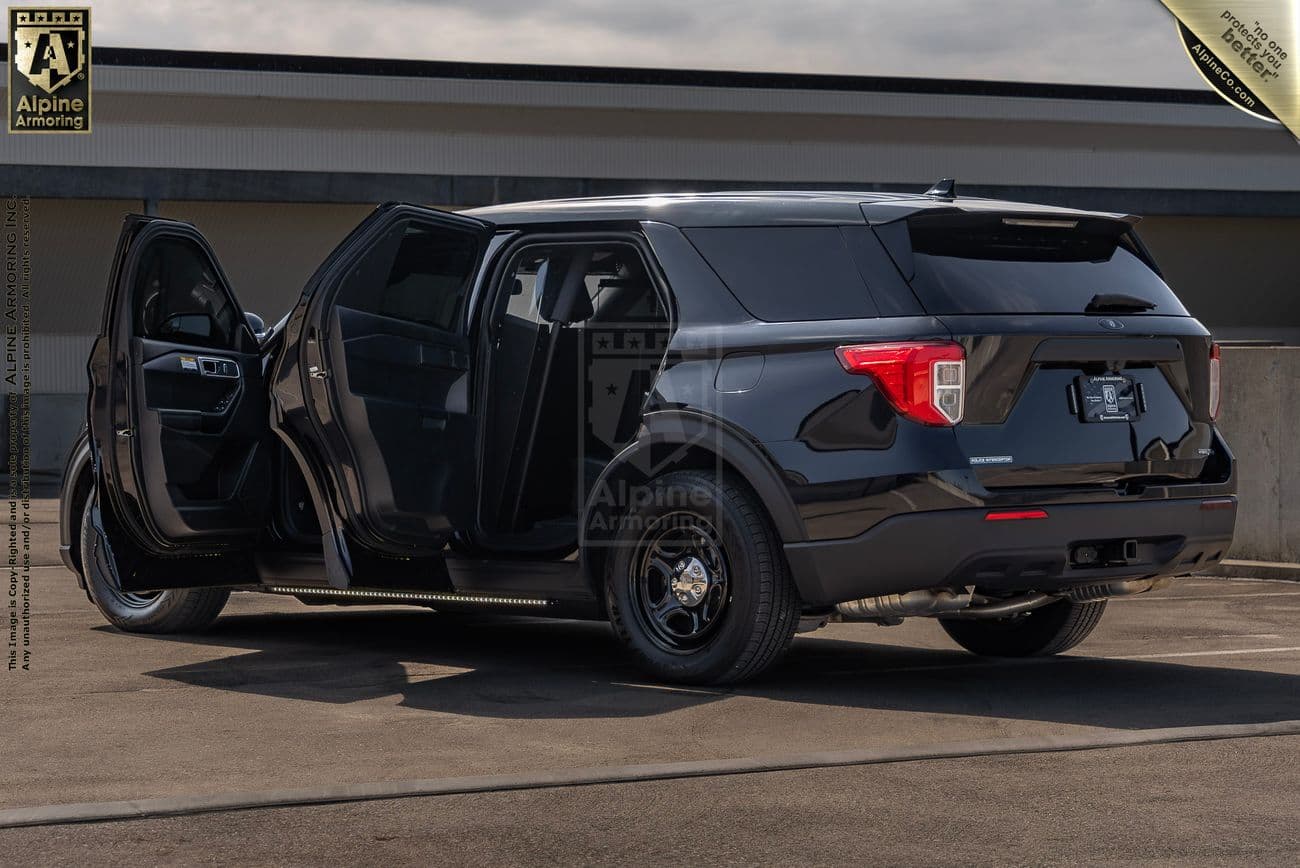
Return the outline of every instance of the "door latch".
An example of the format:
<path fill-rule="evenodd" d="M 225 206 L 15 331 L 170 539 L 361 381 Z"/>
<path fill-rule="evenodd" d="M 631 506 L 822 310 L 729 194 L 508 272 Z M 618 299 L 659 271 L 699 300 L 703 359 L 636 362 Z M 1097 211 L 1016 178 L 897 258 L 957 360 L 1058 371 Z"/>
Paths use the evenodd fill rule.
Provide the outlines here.
<path fill-rule="evenodd" d="M 116 429 L 116 434 L 118 437 L 127 438 L 132 437 L 134 432 L 128 428 Z"/>
<path fill-rule="evenodd" d="M 311 378 L 320 379 L 326 379 L 329 375 L 327 371 L 315 365 L 310 365 L 308 368 L 308 374 Z"/>

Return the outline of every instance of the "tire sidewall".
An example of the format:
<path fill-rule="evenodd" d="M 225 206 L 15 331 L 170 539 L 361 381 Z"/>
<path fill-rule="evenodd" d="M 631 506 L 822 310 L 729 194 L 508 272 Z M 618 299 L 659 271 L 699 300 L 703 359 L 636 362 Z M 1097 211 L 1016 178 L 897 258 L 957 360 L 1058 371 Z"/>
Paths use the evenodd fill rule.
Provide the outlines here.
<path fill-rule="evenodd" d="M 190 592 L 183 589 L 162 590 L 145 605 L 134 605 L 126 600 L 112 577 L 100 570 L 93 554 L 94 532 L 91 521 L 91 514 L 96 499 L 93 491 L 83 508 L 81 525 L 80 544 L 81 563 L 88 593 L 92 601 L 108 621 L 123 630 L 139 632 L 161 632 L 171 629 L 171 623 L 178 618 Z"/>
<path fill-rule="evenodd" d="M 942 628 L 965 649 L 982 656 L 1005 657 L 1025 657 L 1056 654 L 1074 647 L 1090 634 L 1106 607 L 1106 600 L 1079 602 L 1064 599 L 1007 620 L 965 621 L 954 619 L 941 619 Z"/>

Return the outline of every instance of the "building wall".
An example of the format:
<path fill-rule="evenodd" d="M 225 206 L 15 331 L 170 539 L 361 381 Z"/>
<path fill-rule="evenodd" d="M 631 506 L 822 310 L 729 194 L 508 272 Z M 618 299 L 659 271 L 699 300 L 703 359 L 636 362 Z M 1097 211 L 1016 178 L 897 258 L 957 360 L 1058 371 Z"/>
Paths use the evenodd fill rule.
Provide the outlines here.
<path fill-rule="evenodd" d="M 1221 339 L 1275 340 L 1300 345 L 1300 218 L 1149 217 L 1140 223 L 1137 229 L 1185 305 Z"/>
<path fill-rule="evenodd" d="M 299 297 L 308 278 L 327 255 L 372 208 L 367 205 L 291 203 L 213 202 L 165 202 L 158 203 L 158 215 L 193 223 L 211 244 L 244 311 L 260 314 L 270 325 L 290 310 Z"/>
<path fill-rule="evenodd" d="M 117 237 L 123 215 L 150 209 L 163 216 L 195 223 L 213 245 L 243 307 L 273 322 L 290 309 L 316 266 L 371 209 L 369 205 L 316 203 L 107 200 L 85 199 L 40 199 L 33 202 L 33 354 L 34 432 L 40 447 L 33 461 L 37 469 L 54 472 L 80 424 L 85 409 L 80 400 L 86 389 L 85 359 L 99 322 Z M 1188 308 L 1220 338 L 1271 339 L 1300 344 L 1300 299 L 1295 276 L 1300 273 L 1300 218 L 1162 217 L 1144 219 L 1140 231 Z"/>
<path fill-rule="evenodd" d="M 31 205 L 33 284 L 33 333 L 90 335 L 97 331 L 109 272 L 122 219 L 128 213 L 144 211 L 143 200 L 37 199 Z"/>

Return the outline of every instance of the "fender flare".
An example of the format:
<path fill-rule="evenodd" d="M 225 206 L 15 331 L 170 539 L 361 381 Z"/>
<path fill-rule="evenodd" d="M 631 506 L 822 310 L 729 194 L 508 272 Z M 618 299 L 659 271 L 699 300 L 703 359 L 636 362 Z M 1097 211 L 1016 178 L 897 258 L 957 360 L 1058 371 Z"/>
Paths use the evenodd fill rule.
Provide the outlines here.
<path fill-rule="evenodd" d="M 654 476 L 673 467 L 688 447 L 712 454 L 752 489 L 771 520 L 781 542 L 785 544 L 806 541 L 806 528 L 775 462 L 758 443 L 724 421 L 698 412 L 683 410 L 652 411 L 645 415 L 637 438 L 617 454 L 601 472 L 592 490 L 599 491 L 625 473 L 632 472 L 639 477 Z M 601 579 L 594 567 L 602 559 L 590 557 L 584 545 L 583 573 L 599 598 Z M 600 505 L 593 499 L 589 499 L 581 519 L 580 528 L 589 529 Z M 654 459 L 649 458 L 656 452 L 661 453 Z"/>

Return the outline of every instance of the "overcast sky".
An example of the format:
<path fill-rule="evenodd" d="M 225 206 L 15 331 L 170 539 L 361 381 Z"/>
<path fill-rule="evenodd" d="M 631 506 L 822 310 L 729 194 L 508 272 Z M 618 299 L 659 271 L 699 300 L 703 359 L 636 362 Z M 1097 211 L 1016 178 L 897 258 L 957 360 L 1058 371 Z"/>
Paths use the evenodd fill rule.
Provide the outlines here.
<path fill-rule="evenodd" d="M 96 0 L 92 4 L 94 37 L 99 45 L 479 61 L 642 66 L 997 79 L 1204 88 L 1177 40 L 1173 19 L 1157 0 L 664 0 L 276 0 Z"/>

